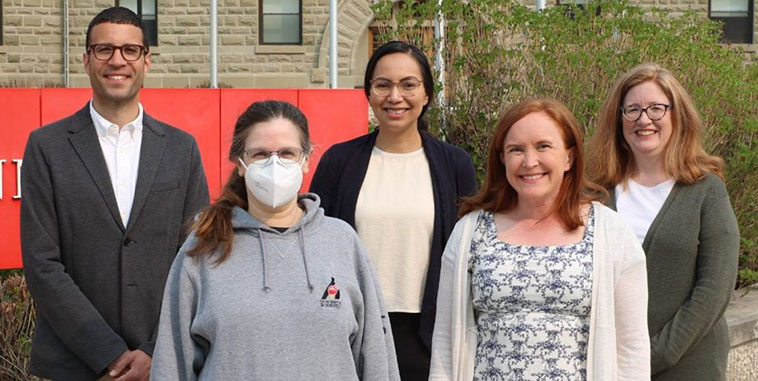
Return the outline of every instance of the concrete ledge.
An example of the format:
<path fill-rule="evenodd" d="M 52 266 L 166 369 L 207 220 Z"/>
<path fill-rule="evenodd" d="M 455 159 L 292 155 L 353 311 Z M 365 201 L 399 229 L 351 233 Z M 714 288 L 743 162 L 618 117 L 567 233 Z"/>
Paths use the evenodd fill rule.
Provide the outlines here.
<path fill-rule="evenodd" d="M 305 47 L 301 45 L 256 45 L 255 48 L 255 53 L 258 54 L 305 54 Z"/>
<path fill-rule="evenodd" d="M 738 290 L 733 292 L 731 300 L 725 314 L 729 329 L 730 343 L 731 347 L 735 347 L 754 340 L 758 339 L 758 286 L 754 286 L 745 290 Z"/>
<path fill-rule="evenodd" d="M 725 315 L 729 329 L 730 349 L 727 371 L 727 380 L 732 381 L 753 381 L 758 380 L 758 285 L 744 290 L 734 291 Z"/>

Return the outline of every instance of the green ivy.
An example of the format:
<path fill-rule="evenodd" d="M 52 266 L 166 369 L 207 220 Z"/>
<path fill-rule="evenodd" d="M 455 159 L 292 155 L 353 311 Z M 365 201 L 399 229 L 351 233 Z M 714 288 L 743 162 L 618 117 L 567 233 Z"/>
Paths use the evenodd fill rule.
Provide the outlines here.
<path fill-rule="evenodd" d="M 747 54 L 735 47 L 721 44 L 721 25 L 706 18 L 705 12 L 686 12 L 680 15 L 672 15 L 661 9 L 645 9 L 620 1 L 593 2 L 583 6 L 557 6 L 538 12 L 508 0 L 443 0 L 440 7 L 435 0 L 424 1 L 406 0 L 394 6 L 391 0 L 382 0 L 373 6 L 379 29 L 378 41 L 403 40 L 421 46 L 432 58 L 436 47 L 434 40 L 428 38 L 437 12 L 444 14 L 447 24 L 443 53 L 446 64 L 446 108 L 434 104 L 429 111 L 431 131 L 442 138 L 467 150 L 473 157 L 479 176 L 483 178 L 487 149 L 499 113 L 511 104 L 531 96 L 549 96 L 563 101 L 574 113 L 587 135 L 592 135 L 598 112 L 613 82 L 620 74 L 643 62 L 655 62 L 672 70 L 691 94 L 707 126 L 704 136 L 707 151 L 724 158 L 727 164 L 727 184 L 743 237 L 738 285 L 758 283 L 758 247 L 745 243 L 758 241 L 758 191 L 758 153 L 755 142 L 758 129 L 758 63 L 746 63 Z"/>

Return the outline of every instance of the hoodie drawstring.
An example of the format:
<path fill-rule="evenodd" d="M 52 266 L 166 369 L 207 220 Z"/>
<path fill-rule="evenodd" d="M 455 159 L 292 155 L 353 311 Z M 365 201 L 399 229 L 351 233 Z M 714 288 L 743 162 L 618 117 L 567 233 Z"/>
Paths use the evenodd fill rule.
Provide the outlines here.
<path fill-rule="evenodd" d="M 304 240 L 303 229 L 298 229 L 298 239 L 305 271 L 306 279 L 309 290 L 313 291 L 314 287 L 311 281 L 308 267 L 305 247 Z M 266 291 L 271 289 L 268 285 L 268 281 L 266 269 L 266 253 L 264 241 L 263 231 L 258 227 L 257 229 L 259 236 L 259 241 L 261 253 L 262 260 L 263 284 L 263 290 Z"/>
<path fill-rule="evenodd" d="M 259 228 L 257 229 L 259 236 L 259 240 L 261 252 L 262 260 L 263 285 L 263 291 L 266 291 L 270 289 L 267 282 L 266 261 L 266 255 L 265 246 L 263 242 L 263 231 Z"/>
<path fill-rule="evenodd" d="M 313 291 L 314 287 L 311 282 L 307 263 L 306 255 L 305 246 L 304 242 L 303 229 L 299 229 L 298 232 L 299 241 L 305 270 L 306 278 L 307 283 L 310 290 L 311 291 Z"/>

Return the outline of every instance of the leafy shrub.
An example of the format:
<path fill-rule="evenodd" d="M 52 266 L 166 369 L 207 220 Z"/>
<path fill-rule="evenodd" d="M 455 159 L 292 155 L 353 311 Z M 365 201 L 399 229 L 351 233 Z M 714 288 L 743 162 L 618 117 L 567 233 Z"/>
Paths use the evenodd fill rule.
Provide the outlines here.
<path fill-rule="evenodd" d="M 34 378 L 26 372 L 31 346 L 31 340 L 34 327 L 35 309 L 23 276 L 19 270 L 12 271 L 0 271 L 0 339 L 0 380 L 26 380 Z"/>
<path fill-rule="evenodd" d="M 432 131 L 444 139 L 465 149 L 473 156 L 480 178 L 484 173 L 487 149 L 499 113 L 510 105 L 530 96 L 548 96 L 563 101 L 574 113 L 587 136 L 593 133 L 598 112 L 614 80 L 624 72 L 643 62 L 655 62 L 672 70 L 692 96 L 707 127 L 704 136 L 707 151 L 723 157 L 727 163 L 727 185 L 740 226 L 742 238 L 739 285 L 758 282 L 758 200 L 758 151 L 755 146 L 758 118 L 755 106 L 758 102 L 758 63 L 746 63 L 746 54 L 740 50 L 720 43 L 720 25 L 707 19 L 705 13 L 687 12 L 677 17 L 659 9 L 645 10 L 622 1 L 594 2 L 583 6 L 558 6 L 538 12 L 508 0 L 443 0 L 441 7 L 434 1 L 404 0 L 394 7 L 391 0 L 382 0 L 372 7 L 380 24 L 378 41 L 403 40 L 422 46 L 432 58 L 440 42 L 427 37 L 438 11 L 447 21 L 442 51 L 446 64 L 446 105 L 431 108 L 429 114 Z"/>

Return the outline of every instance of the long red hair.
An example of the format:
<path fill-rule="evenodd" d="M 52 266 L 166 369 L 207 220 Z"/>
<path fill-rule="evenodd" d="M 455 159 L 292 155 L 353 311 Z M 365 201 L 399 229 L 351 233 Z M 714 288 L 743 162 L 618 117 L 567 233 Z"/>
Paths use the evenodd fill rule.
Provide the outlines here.
<path fill-rule="evenodd" d="M 505 138 L 513 125 L 528 114 L 535 113 L 544 113 L 556 122 L 559 127 L 566 149 L 574 151 L 574 161 L 570 169 L 566 171 L 554 205 L 549 214 L 556 213 L 563 226 L 569 231 L 584 225 L 581 213 L 581 206 L 593 200 L 598 200 L 607 193 L 604 189 L 585 178 L 582 136 L 576 120 L 570 111 L 560 102 L 547 98 L 532 98 L 523 101 L 509 108 L 499 119 L 489 151 L 487 163 L 487 172 L 484 185 L 475 196 L 465 199 L 459 209 L 459 214 L 463 215 L 477 209 L 500 213 L 513 209 L 518 204 L 518 194 L 507 180 L 505 166 L 502 160 Z"/>

